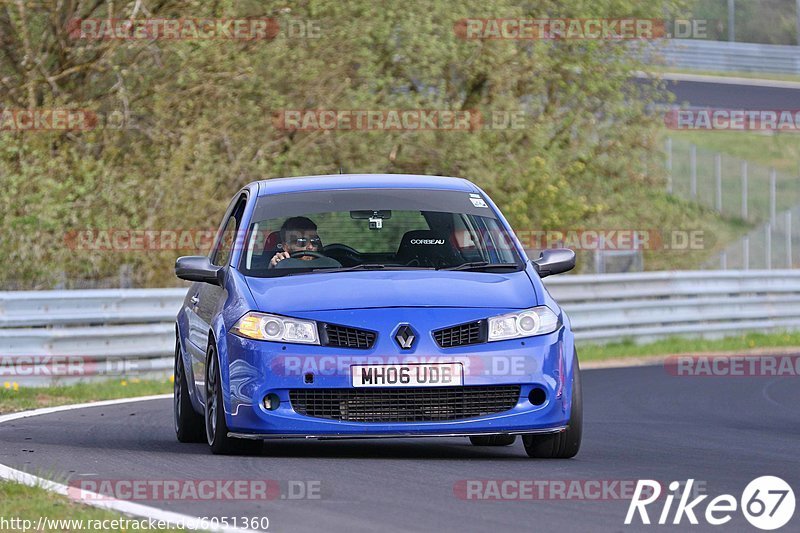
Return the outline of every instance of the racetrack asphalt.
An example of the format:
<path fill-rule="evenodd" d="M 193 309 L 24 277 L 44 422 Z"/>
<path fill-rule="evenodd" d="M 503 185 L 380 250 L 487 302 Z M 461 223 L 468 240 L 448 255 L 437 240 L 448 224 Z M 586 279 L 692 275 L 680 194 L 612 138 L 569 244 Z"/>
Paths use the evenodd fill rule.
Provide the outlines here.
<path fill-rule="evenodd" d="M 178 444 L 173 431 L 171 400 L 163 399 L 68 411 L 15 420 L 0 425 L 0 464 L 57 480 L 266 480 L 280 481 L 282 495 L 268 500 L 221 499 L 208 501 L 158 500 L 138 503 L 195 516 L 240 517 L 269 517 L 269 531 L 553 531 L 756 531 L 737 510 L 729 524 L 719 527 L 688 525 L 685 516 L 680 526 L 645 526 L 637 518 L 632 525 L 623 525 L 630 499 L 605 499 L 548 499 L 488 501 L 463 498 L 464 480 L 627 481 L 649 478 L 661 481 L 665 487 L 672 481 L 697 480 L 701 491 L 711 496 L 698 506 L 701 516 L 710 498 L 729 493 L 738 499 L 747 483 L 758 476 L 777 475 L 789 483 L 800 497 L 800 382 L 799 378 L 679 377 L 670 375 L 661 365 L 584 371 L 584 433 L 582 451 L 572 460 L 528 460 L 520 440 L 510 447 L 473 447 L 466 438 L 326 441 L 271 441 L 258 456 L 213 456 L 204 444 Z M 319 499 L 290 499 L 287 486 L 289 480 L 319 483 Z M 791 521 L 779 531 L 800 531 L 800 508 Z M 649 506 L 651 520 L 658 520 L 664 499 Z"/>
<path fill-rule="evenodd" d="M 800 87 L 772 87 L 755 85 L 744 80 L 740 83 L 718 82 L 710 81 L 666 80 L 666 89 L 675 95 L 675 101 L 672 105 L 686 105 L 692 107 L 743 110 L 800 110 Z M 645 80 L 638 79 L 636 83 L 649 83 Z"/>

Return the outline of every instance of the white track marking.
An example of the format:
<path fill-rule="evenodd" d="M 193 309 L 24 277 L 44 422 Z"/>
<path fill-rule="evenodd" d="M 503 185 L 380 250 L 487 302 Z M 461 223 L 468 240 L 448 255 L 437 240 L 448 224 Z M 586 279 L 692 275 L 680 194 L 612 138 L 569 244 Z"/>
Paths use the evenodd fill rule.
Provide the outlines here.
<path fill-rule="evenodd" d="M 33 487 L 37 487 L 69 498 L 75 502 L 118 512 L 126 515 L 167 522 L 172 525 L 199 523 L 197 517 L 164 510 L 124 500 L 108 499 L 104 496 L 86 491 L 82 493 L 89 497 L 85 500 L 76 498 L 74 494 L 70 494 L 69 487 L 65 485 L 15 469 L 6 465 L 0 464 L 0 478 Z M 172 394 L 156 395 L 59 406 L 7 414 L 0 416 L 0 424 L 16 420 L 42 415 L 91 407 L 100 407 L 151 400 L 172 398 Z M 228 533 L 251 533 L 255 530 L 226 527 L 219 525 L 208 524 L 207 531 L 214 531 Z"/>

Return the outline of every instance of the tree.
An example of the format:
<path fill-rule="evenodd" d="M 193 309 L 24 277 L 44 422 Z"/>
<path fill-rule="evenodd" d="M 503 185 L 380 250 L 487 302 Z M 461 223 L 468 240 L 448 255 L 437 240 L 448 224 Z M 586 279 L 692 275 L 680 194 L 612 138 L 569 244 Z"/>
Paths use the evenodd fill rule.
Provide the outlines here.
<path fill-rule="evenodd" d="M 516 227 L 524 229 L 580 226 L 621 209 L 631 200 L 623 191 L 645 191 L 660 182 L 655 136 L 659 120 L 647 109 L 661 89 L 629 82 L 632 71 L 640 68 L 628 42 L 587 40 L 468 40 L 458 37 L 455 25 L 464 18 L 659 18 L 675 8 L 671 0 L 637 2 L 633 0 L 497 2 L 414 1 L 382 4 L 371 0 L 284 2 L 171 0 L 118 4 L 85 1 L 32 3 L 19 0 L 0 3 L 0 80 L 5 108 L 87 108 L 100 117 L 97 129 L 67 132 L 0 132 L 1 225 L 0 250 L 8 260 L 0 278 L 7 286 L 48 287 L 65 280 L 114 278 L 120 263 L 132 264 L 136 285 L 173 284 L 172 263 L 179 252 L 135 253 L 75 250 L 64 239 L 83 229 L 207 229 L 216 226 L 234 190 L 251 180 L 281 176 L 349 172 L 425 173 L 469 177 L 488 191 Z M 486 120 L 522 112 L 523 128 L 458 131 L 291 131 L 275 127 L 274 115 L 288 109 L 379 110 L 414 109 L 476 111 Z M 272 40 L 92 40 L 71 38 L 75 19 L 144 18 L 174 19 L 184 17 L 274 17 L 282 31 Z M 319 28 L 319 38 L 286 35 L 289 20 Z M 625 206 L 635 218 L 637 207 Z"/>

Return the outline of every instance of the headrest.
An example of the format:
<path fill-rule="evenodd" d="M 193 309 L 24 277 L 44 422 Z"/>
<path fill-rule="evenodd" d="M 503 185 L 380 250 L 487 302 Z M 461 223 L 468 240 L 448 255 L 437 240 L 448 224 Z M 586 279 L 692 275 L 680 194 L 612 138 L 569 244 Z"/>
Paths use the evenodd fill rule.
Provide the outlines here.
<path fill-rule="evenodd" d="M 405 233 L 401 239 L 397 254 L 398 260 L 406 262 L 416 258 L 424 266 L 437 266 L 443 263 L 446 264 L 458 262 L 457 253 L 452 244 L 443 233 L 433 230 L 413 230 Z"/>
<path fill-rule="evenodd" d="M 274 231 L 269 234 L 264 241 L 264 245 L 263 252 L 275 252 L 279 250 L 279 245 L 281 240 L 279 231 Z"/>

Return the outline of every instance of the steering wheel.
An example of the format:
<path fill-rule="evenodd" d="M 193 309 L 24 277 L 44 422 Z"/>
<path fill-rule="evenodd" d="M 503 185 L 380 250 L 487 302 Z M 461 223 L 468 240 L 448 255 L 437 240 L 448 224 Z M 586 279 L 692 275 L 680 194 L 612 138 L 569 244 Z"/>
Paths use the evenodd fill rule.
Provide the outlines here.
<path fill-rule="evenodd" d="M 347 245 L 339 243 L 333 243 L 323 247 L 323 251 L 327 252 L 330 250 L 342 250 L 350 253 L 356 255 L 361 255 L 358 251 L 351 247 Z"/>
<path fill-rule="evenodd" d="M 354 265 L 363 261 L 360 252 L 349 246 L 339 243 L 333 243 L 322 247 L 327 256 L 338 260 L 341 262 Z"/>
<path fill-rule="evenodd" d="M 323 254 L 315 251 L 309 251 L 301 250 L 290 253 L 290 258 L 296 258 L 298 259 L 305 256 L 310 256 L 317 259 L 322 259 L 327 257 Z"/>

